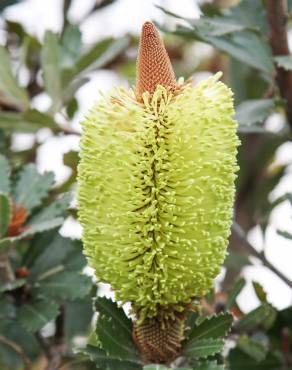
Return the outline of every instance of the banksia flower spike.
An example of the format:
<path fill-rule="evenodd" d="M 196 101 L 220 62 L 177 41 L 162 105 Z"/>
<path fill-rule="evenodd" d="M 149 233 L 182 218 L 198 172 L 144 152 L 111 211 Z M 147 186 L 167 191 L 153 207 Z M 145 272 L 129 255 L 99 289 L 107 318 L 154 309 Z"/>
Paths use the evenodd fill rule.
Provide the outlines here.
<path fill-rule="evenodd" d="M 189 84 L 177 84 L 167 53 L 156 29 L 152 23 L 146 22 L 143 27 L 137 64 L 137 81 L 135 91 L 118 88 L 107 94 L 93 107 L 84 120 L 78 180 L 79 184 L 78 194 L 79 218 L 83 228 L 84 251 L 99 280 L 111 284 L 117 299 L 122 302 L 130 301 L 136 317 L 133 335 L 145 361 L 166 362 L 178 355 L 183 337 L 185 313 L 194 299 L 204 296 L 211 288 L 225 257 L 232 217 L 235 173 L 237 169 L 236 156 L 238 142 L 231 90 L 219 81 L 220 73 L 213 76 L 193 87 Z"/>

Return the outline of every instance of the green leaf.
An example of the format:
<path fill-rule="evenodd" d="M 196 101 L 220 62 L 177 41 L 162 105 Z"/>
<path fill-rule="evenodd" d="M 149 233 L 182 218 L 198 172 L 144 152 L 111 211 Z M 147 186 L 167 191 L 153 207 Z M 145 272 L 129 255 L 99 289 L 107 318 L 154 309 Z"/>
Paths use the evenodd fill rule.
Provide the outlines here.
<path fill-rule="evenodd" d="M 205 338 L 207 339 L 201 339 L 193 341 L 187 344 L 187 345 L 184 351 L 184 355 L 188 357 L 196 359 L 203 358 L 207 358 L 207 357 L 215 354 L 220 352 L 223 348 L 225 342 L 221 339 Z"/>
<path fill-rule="evenodd" d="M 276 56 L 275 55 L 274 60 L 278 67 L 280 67 L 288 71 L 292 70 L 292 56 L 290 55 L 285 55 L 281 56 Z"/>
<path fill-rule="evenodd" d="M 51 128 L 54 131 L 58 130 L 58 127 L 52 118 L 43 113 L 39 112 L 35 109 L 31 109 L 23 113 L 7 112 L 0 112 L 0 128 L 10 133 L 17 132 L 37 132 L 40 128 L 47 127 Z"/>
<path fill-rule="evenodd" d="M 229 309 L 236 303 L 236 299 L 239 294 L 243 288 L 245 286 L 246 282 L 244 278 L 239 278 L 229 292 L 228 297 L 227 303 L 226 304 L 226 308 Z"/>
<path fill-rule="evenodd" d="M 29 224 L 33 224 L 32 225 L 50 221 L 51 220 L 61 217 L 65 217 L 65 213 L 69 206 L 71 199 L 71 194 L 67 193 L 60 198 L 53 202 L 29 219 Z"/>
<path fill-rule="evenodd" d="M 246 335 L 243 335 L 238 338 L 237 343 L 238 348 L 249 356 L 256 360 L 258 362 L 262 361 L 265 359 L 268 352 L 268 346 L 263 343 L 262 341 L 251 338 Z"/>
<path fill-rule="evenodd" d="M 253 100 L 249 100 L 242 103 L 236 108 L 236 118 L 239 123 L 239 132 L 249 132 L 255 128 L 257 128 L 256 124 L 262 124 L 269 116 L 273 112 L 275 105 L 274 99 L 257 99 Z"/>
<path fill-rule="evenodd" d="M 30 225 L 25 225 L 25 231 L 15 237 L 6 237 L 2 239 L 0 239 L 0 249 L 4 250 L 8 248 L 14 243 L 23 239 L 25 239 L 39 233 L 54 229 L 62 225 L 64 221 L 64 218 L 60 217 L 58 217 L 51 220 L 41 222 Z"/>
<path fill-rule="evenodd" d="M 66 26 L 63 37 L 62 42 L 62 68 L 70 67 L 75 64 L 75 62 L 79 59 L 81 50 L 81 33 L 78 26 L 70 24 Z"/>
<path fill-rule="evenodd" d="M 45 35 L 44 44 L 41 54 L 41 62 L 42 66 L 45 89 L 51 98 L 52 102 L 51 111 L 53 112 L 57 112 L 61 106 L 62 100 L 62 91 L 61 68 L 61 49 L 57 35 L 50 31 L 47 31 Z"/>
<path fill-rule="evenodd" d="M 51 276 L 49 272 L 53 271 L 57 267 L 64 269 L 65 264 L 69 261 L 72 254 L 77 250 L 80 257 L 83 259 L 82 252 L 80 248 L 76 247 L 72 240 L 68 238 L 64 238 L 60 236 L 57 232 L 52 238 L 47 239 L 45 235 L 39 237 L 31 247 L 29 252 L 24 260 L 24 264 L 30 268 L 30 278 L 33 280 L 44 278 L 44 276 Z M 81 270 L 82 266 L 81 268 L 77 270 Z"/>
<path fill-rule="evenodd" d="M 6 233 L 7 232 L 11 217 L 11 209 L 10 200 L 7 194 L 0 192 L 0 237 L 4 236 Z"/>
<path fill-rule="evenodd" d="M 2 0 L 0 6 L 0 12 L 1 12 L 7 7 L 11 5 L 13 5 L 19 2 L 21 0 Z"/>
<path fill-rule="evenodd" d="M 26 281 L 25 279 L 15 279 L 15 280 L 7 282 L 0 281 L 0 293 L 2 293 L 8 291 L 12 291 L 24 285 Z"/>
<path fill-rule="evenodd" d="M 224 262 L 224 265 L 228 268 L 234 270 L 239 270 L 248 265 L 251 265 L 251 263 L 248 257 L 235 252 L 229 252 L 229 253 Z"/>
<path fill-rule="evenodd" d="M 8 103 L 12 103 L 21 108 L 27 108 L 29 104 L 29 100 L 25 89 L 19 86 L 17 79 L 14 76 L 11 69 L 11 64 L 12 64 L 7 51 L 3 46 L 0 46 L 0 90 L 2 97 L 3 95 L 5 100 L 6 98 Z"/>
<path fill-rule="evenodd" d="M 208 43 L 227 54 L 251 67 L 264 72 L 269 76 L 273 70 L 272 56 L 270 48 L 265 38 L 258 31 L 267 29 L 267 24 L 265 10 L 262 4 L 256 4 L 251 0 L 246 0 L 239 3 L 237 7 L 229 7 L 225 13 L 223 11 L 214 17 L 210 18 L 204 16 L 197 20 L 191 20 L 188 18 L 183 18 L 185 22 L 187 22 L 187 26 L 179 25 L 173 33 L 188 38 L 194 39 Z M 182 18 L 161 8 L 159 8 L 168 14 L 177 18 Z"/>
<path fill-rule="evenodd" d="M 151 365 L 147 365 L 143 367 L 143 370 L 171 370 L 171 369 L 163 365 L 155 364 L 149 364 Z"/>
<path fill-rule="evenodd" d="M 179 369 L 177 368 L 173 368 L 175 367 L 170 368 L 164 365 L 154 364 L 149 364 L 151 365 L 147 365 L 143 367 L 143 370 L 187 370 L 192 370 L 192 368 L 182 368 L 180 367 Z"/>
<path fill-rule="evenodd" d="M 242 319 L 235 323 L 235 328 L 240 331 L 247 331 L 254 328 L 255 327 L 261 325 L 265 327 L 271 323 L 275 317 L 276 312 L 274 308 L 269 304 L 268 303 L 264 303 L 259 306 L 259 307 L 245 315 Z"/>
<path fill-rule="evenodd" d="M 76 65 L 75 75 L 80 73 L 80 72 L 84 71 L 88 72 L 96 69 L 104 67 L 105 65 L 109 63 L 113 60 L 126 49 L 129 44 L 129 38 L 125 36 L 114 40 L 112 39 L 106 39 L 101 41 L 93 46 L 90 50 L 80 57 Z"/>
<path fill-rule="evenodd" d="M 223 313 L 216 315 L 207 318 L 203 322 L 198 325 L 194 326 L 188 336 L 189 338 L 189 342 L 191 342 L 211 338 L 215 339 L 218 338 L 223 337 L 227 334 L 231 327 L 233 320 L 233 316 L 229 313 Z"/>
<path fill-rule="evenodd" d="M 232 370 L 278 370 L 283 369 L 284 362 L 282 357 L 277 353 L 272 353 L 274 352 L 268 354 L 264 361 L 258 362 L 253 358 L 236 348 L 230 351 L 229 360 L 229 369 Z"/>
<path fill-rule="evenodd" d="M 157 5 L 155 6 L 166 14 L 174 17 L 178 19 L 182 19 L 186 21 L 201 33 L 211 36 L 220 36 L 235 32 L 236 31 L 241 31 L 245 29 L 250 28 L 245 25 L 237 23 L 231 21 L 227 22 L 225 18 L 221 17 L 207 17 L 205 16 L 197 19 L 184 17 L 178 15 L 168 10 L 161 6 Z"/>
<path fill-rule="evenodd" d="M 29 358 L 37 358 L 39 355 L 41 350 L 38 342 L 34 335 L 26 330 L 20 325 L 18 320 L 0 320 L 0 331 L 2 336 L 9 339 L 18 345 L 24 352 Z M 23 369 L 23 361 L 20 356 L 17 356 L 16 352 L 12 349 L 4 344 L 0 343 L 0 362 L 1 370 Z M 3 363 L 5 364 L 3 369 Z"/>
<path fill-rule="evenodd" d="M 96 324 L 96 333 L 99 340 L 100 340 L 102 349 L 111 357 L 116 359 L 137 362 L 139 362 L 138 356 L 132 339 L 132 324 L 130 319 L 125 314 L 122 308 L 119 308 L 116 303 L 103 297 L 97 299 L 95 305 L 96 309 L 99 313 L 99 317 Z"/>
<path fill-rule="evenodd" d="M 108 357 L 108 356 L 105 351 L 100 348 L 90 345 L 89 344 L 86 348 L 82 349 L 82 353 L 86 355 L 96 364 L 97 368 L 97 369 L 108 370 L 142 370 L 142 366 L 139 364 L 127 361 L 122 361 Z"/>
<path fill-rule="evenodd" d="M 232 6 L 225 9 L 223 9 L 222 13 L 226 22 L 229 21 L 235 22 L 250 28 L 250 29 L 254 29 L 260 31 L 264 35 L 266 35 L 268 31 L 267 16 L 265 7 L 261 1 L 248 0 L 244 0 L 239 2 L 236 6 Z"/>
<path fill-rule="evenodd" d="M 10 167 L 8 161 L 4 156 L 0 154 L 0 192 L 8 194 L 10 191 Z"/>
<path fill-rule="evenodd" d="M 292 234 L 286 231 L 282 230 L 277 230 L 277 234 L 287 239 L 288 239 L 292 240 Z"/>
<path fill-rule="evenodd" d="M 92 285 L 92 281 L 90 277 L 76 273 L 76 271 L 71 272 L 63 271 L 65 272 L 60 272 L 43 279 L 34 285 L 39 293 L 47 297 L 50 297 L 58 299 L 74 300 L 75 299 L 84 297 L 88 294 L 90 290 Z"/>
<path fill-rule="evenodd" d="M 90 295 L 81 299 L 73 301 L 66 301 L 64 305 L 65 309 L 65 336 L 67 341 L 72 345 L 72 340 L 77 336 L 83 336 L 87 335 L 91 326 L 92 318 L 93 314 L 92 303 L 92 299 Z M 75 318 L 78 317 L 78 320 Z"/>
<path fill-rule="evenodd" d="M 47 127 L 51 129 L 55 132 L 56 131 L 58 131 L 59 127 L 53 118 L 47 114 L 46 114 L 35 109 L 30 109 L 25 111 L 22 115 L 23 120 L 29 122 L 27 123 L 32 124 L 39 128 Z"/>
<path fill-rule="evenodd" d="M 252 282 L 253 286 L 253 287 L 257 296 L 261 303 L 266 302 L 267 302 L 267 294 L 263 287 L 260 283 L 254 281 Z"/>
<path fill-rule="evenodd" d="M 58 304 L 52 301 L 45 299 L 39 299 L 33 301 L 29 303 L 23 304 L 20 308 L 18 312 L 18 320 L 23 326 L 27 330 L 31 332 L 35 332 L 39 330 L 56 317 L 58 313 Z"/>
<path fill-rule="evenodd" d="M 236 59 L 244 63 L 253 68 L 257 69 L 270 75 L 273 70 L 272 58 L 270 49 L 266 41 L 253 32 L 248 30 L 217 36 L 208 33 L 207 27 L 200 28 L 189 25 L 188 27 L 180 25 L 171 33 L 187 38 L 194 39 L 203 42 L 205 42 Z M 170 32 L 169 30 L 162 27 L 160 27 L 163 31 Z M 201 18 L 202 21 L 205 18 Z"/>
<path fill-rule="evenodd" d="M 224 370 L 225 368 L 225 366 L 221 364 L 220 365 L 215 361 L 206 361 L 202 363 L 200 363 L 194 367 L 193 366 L 193 370 Z"/>
<path fill-rule="evenodd" d="M 42 174 L 38 173 L 36 166 L 32 164 L 27 164 L 23 169 L 20 174 L 13 193 L 14 194 L 13 198 L 16 204 L 22 205 L 26 210 L 30 211 L 35 207 L 41 204 L 42 199 L 48 194 L 49 190 L 53 184 L 54 180 L 54 174 L 51 172 L 46 172 Z"/>
<path fill-rule="evenodd" d="M 25 227 L 26 227 L 25 231 L 19 235 L 20 240 L 21 239 L 46 231 L 54 229 L 61 226 L 64 222 L 64 218 L 62 217 L 57 217 L 49 220 L 39 221 L 35 221 L 35 223 L 26 225 Z"/>

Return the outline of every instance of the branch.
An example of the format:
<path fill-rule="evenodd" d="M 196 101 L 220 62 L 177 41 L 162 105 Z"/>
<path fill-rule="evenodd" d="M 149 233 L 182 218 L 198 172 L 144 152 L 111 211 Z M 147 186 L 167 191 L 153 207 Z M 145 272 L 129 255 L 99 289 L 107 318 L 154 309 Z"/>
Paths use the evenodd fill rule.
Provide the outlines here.
<path fill-rule="evenodd" d="M 263 265 L 269 269 L 281 279 L 291 288 L 292 288 L 292 281 L 288 278 L 280 271 L 267 260 L 265 256 L 264 252 L 258 252 L 247 239 L 246 236 L 245 232 L 243 230 L 240 225 L 235 222 L 234 222 L 232 226 L 232 229 L 233 233 L 250 254 L 255 257 L 261 261 Z"/>
<path fill-rule="evenodd" d="M 1 342 L 6 345 L 13 349 L 22 359 L 24 366 L 24 370 L 30 370 L 32 367 L 31 361 L 22 348 L 16 343 L 5 337 L 1 335 L 0 336 L 0 342 Z"/>
<path fill-rule="evenodd" d="M 287 0 L 267 0 L 266 4 L 267 10 L 268 20 L 270 31 L 270 43 L 272 51 L 274 56 L 286 56 L 290 55 L 288 42 L 287 31 L 286 27 L 288 19 L 288 13 Z M 280 67 L 276 67 L 277 77 L 276 75 L 277 82 L 281 96 L 286 100 L 285 109 L 287 117 L 291 129 L 292 131 L 292 71 L 288 71 Z"/>

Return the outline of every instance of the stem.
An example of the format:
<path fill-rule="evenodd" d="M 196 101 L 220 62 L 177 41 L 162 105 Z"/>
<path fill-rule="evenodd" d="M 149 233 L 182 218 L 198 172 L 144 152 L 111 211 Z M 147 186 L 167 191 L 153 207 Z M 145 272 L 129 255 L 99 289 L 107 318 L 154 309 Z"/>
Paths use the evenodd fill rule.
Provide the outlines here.
<path fill-rule="evenodd" d="M 268 19 L 270 30 L 270 43 L 272 51 L 274 56 L 288 56 L 290 55 L 288 42 L 287 31 L 286 27 L 288 18 L 288 11 L 287 0 L 267 0 L 266 4 Z M 280 67 L 276 67 L 277 76 L 276 77 L 279 89 L 281 96 L 286 100 L 285 109 L 287 117 L 291 129 L 292 131 L 292 71 L 288 71 Z"/>
<path fill-rule="evenodd" d="M 11 267 L 11 266 L 8 253 L 5 252 L 0 254 L 0 278 L 5 281 L 12 281 L 15 279 L 13 271 Z"/>
<path fill-rule="evenodd" d="M 56 320 L 56 329 L 54 337 L 51 343 L 44 338 L 42 336 L 40 333 L 37 333 L 36 336 L 45 354 L 47 359 L 47 363 L 46 370 L 56 370 L 60 367 L 64 350 L 64 322 L 65 318 L 64 313 L 64 308 L 61 304 L 60 309 L 60 313 Z"/>
<path fill-rule="evenodd" d="M 263 265 L 269 269 L 281 279 L 291 288 L 292 288 L 292 281 L 288 278 L 280 271 L 267 260 L 265 256 L 264 252 L 258 252 L 251 243 L 247 240 L 245 232 L 243 230 L 240 225 L 234 222 L 232 228 L 233 233 L 251 255 L 257 258 L 261 261 Z"/>
<path fill-rule="evenodd" d="M 1 342 L 6 345 L 13 349 L 22 359 L 24 366 L 24 370 L 30 370 L 32 367 L 31 361 L 22 348 L 16 343 L 5 337 L 1 335 L 0 336 L 0 342 Z"/>

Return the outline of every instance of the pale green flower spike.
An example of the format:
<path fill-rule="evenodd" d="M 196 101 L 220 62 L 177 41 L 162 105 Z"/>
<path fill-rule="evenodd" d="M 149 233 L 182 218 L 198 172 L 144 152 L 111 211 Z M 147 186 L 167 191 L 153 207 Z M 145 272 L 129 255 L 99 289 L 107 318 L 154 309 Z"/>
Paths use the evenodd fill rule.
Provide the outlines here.
<path fill-rule="evenodd" d="M 193 87 L 186 85 L 176 94 L 159 85 L 152 96 L 146 92 L 142 95 L 142 101 L 138 103 L 134 92 L 119 88 L 104 96 L 91 110 L 82 123 L 83 129 L 78 180 L 79 184 L 78 194 L 79 218 L 83 228 L 83 237 L 85 254 L 99 281 L 110 283 L 119 302 L 131 301 L 142 319 L 156 316 L 159 308 L 173 306 L 179 311 L 194 298 L 203 296 L 209 291 L 225 257 L 232 217 L 235 173 L 237 169 L 236 156 L 238 143 L 231 90 L 218 80 L 221 72 Z"/>

